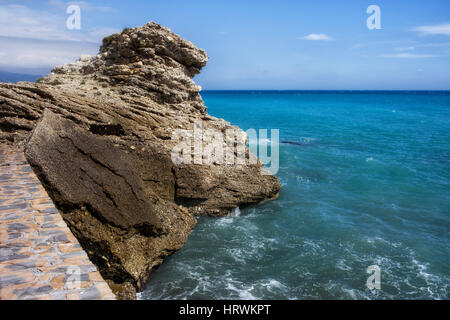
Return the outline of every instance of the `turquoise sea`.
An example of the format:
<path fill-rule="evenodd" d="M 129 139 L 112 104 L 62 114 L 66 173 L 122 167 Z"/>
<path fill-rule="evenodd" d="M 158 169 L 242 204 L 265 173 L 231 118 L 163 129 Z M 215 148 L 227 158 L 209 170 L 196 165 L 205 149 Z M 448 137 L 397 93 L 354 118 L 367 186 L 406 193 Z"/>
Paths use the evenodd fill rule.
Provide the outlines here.
<path fill-rule="evenodd" d="M 201 93 L 211 115 L 223 118 L 244 129 L 280 129 L 280 141 L 298 142 L 302 145 L 280 143 L 280 169 L 277 175 L 283 186 L 279 199 L 258 206 L 242 209 L 239 215 L 222 218 L 201 217 L 183 249 L 167 259 L 153 275 L 140 299 L 450 299 L 450 92 L 278 91 L 208 91 Z M 369 275 L 365 270 L 372 265 L 380 266 L 381 290 L 370 290 L 365 286 Z"/>

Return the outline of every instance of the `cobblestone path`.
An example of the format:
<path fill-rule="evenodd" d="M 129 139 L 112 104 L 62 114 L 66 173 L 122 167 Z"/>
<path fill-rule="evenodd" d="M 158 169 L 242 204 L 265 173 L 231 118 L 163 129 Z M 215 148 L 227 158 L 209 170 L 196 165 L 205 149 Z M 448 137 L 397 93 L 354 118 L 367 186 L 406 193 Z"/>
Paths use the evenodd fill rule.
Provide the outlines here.
<path fill-rule="evenodd" d="M 15 299 L 115 299 L 114 295 L 67 226 L 21 152 L 10 146 L 0 144 L 0 300 Z"/>

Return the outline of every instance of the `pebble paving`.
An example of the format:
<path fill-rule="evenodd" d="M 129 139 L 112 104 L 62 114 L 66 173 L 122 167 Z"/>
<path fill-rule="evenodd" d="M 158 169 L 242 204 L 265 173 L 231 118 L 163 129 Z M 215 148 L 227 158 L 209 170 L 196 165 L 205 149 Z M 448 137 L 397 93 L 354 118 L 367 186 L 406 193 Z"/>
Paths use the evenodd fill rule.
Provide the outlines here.
<path fill-rule="evenodd" d="M 89 300 L 106 299 L 116 299 L 111 290 L 69 229 L 38 179 L 25 159 L 23 152 L 9 145 L 0 144 L 0 300 L 18 299 L 47 300 L 72 300 L 85 299 Z"/>

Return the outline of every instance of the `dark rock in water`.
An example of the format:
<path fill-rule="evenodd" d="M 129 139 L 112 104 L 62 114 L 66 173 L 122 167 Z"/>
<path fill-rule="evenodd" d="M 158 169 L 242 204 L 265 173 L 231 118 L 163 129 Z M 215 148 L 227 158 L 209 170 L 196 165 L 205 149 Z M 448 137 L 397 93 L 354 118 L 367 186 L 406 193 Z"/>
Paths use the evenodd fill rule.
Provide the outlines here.
<path fill-rule="evenodd" d="M 306 143 L 291 141 L 281 141 L 282 144 L 288 144 L 300 146 L 308 146 L 311 144 Z"/>
<path fill-rule="evenodd" d="M 71 229 L 111 287 L 124 298 L 130 298 L 130 288 L 141 290 L 152 271 L 160 265 L 165 257 L 179 249 L 185 242 L 196 221 L 194 215 L 226 215 L 235 207 L 259 202 L 276 197 L 281 187 L 277 178 L 271 175 L 262 175 L 262 163 L 234 166 L 219 164 L 203 165 L 193 164 L 175 165 L 171 159 L 171 151 L 178 142 L 170 140 L 174 129 L 192 129 L 194 123 L 201 123 L 203 129 L 215 129 L 223 132 L 230 128 L 238 129 L 224 120 L 207 115 L 198 87 L 191 78 L 206 64 L 208 57 L 204 51 L 153 22 L 141 27 L 129 29 L 105 38 L 99 54 L 92 57 L 83 57 L 77 62 L 56 68 L 37 83 L 0 84 L 0 142 L 11 143 L 25 148 L 27 158 Z"/>

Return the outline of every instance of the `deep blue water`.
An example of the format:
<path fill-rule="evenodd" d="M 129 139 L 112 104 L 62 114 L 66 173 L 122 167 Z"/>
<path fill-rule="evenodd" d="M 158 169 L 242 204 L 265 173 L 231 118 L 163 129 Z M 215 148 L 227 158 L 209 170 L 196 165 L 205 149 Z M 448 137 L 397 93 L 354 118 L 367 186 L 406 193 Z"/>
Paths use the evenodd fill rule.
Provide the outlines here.
<path fill-rule="evenodd" d="M 242 210 L 239 216 L 220 218 L 200 218 L 187 243 L 181 250 L 166 260 L 151 279 L 140 299 L 409 299 L 413 298 L 436 299 L 449 299 L 450 266 L 450 92 L 359 92 L 297 91 L 202 92 L 209 114 L 223 118 L 244 129 L 275 128 L 280 130 L 280 140 L 303 142 L 303 146 L 280 143 L 280 169 L 277 175 L 284 186 L 277 200 Z M 368 290 L 366 268 L 377 264 L 381 270 L 381 290 Z"/>

